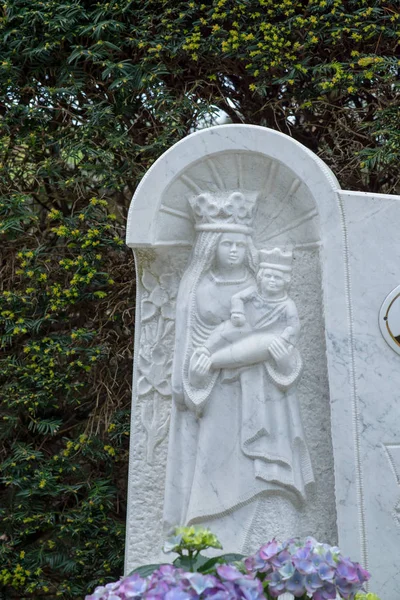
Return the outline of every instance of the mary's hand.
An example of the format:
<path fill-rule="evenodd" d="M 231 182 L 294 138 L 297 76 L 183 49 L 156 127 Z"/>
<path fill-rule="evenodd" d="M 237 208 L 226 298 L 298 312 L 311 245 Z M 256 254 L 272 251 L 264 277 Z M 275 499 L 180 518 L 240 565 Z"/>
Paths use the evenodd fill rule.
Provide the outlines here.
<path fill-rule="evenodd" d="M 289 373 L 292 367 L 291 363 L 292 349 L 294 348 L 281 338 L 277 337 L 271 343 L 269 347 L 269 351 L 271 355 L 274 359 L 278 368 L 282 373 Z"/>
<path fill-rule="evenodd" d="M 207 382 L 208 377 L 211 366 L 210 354 L 206 348 L 203 347 L 198 349 L 194 352 L 190 361 L 189 370 L 189 380 L 192 385 L 197 388 L 203 388 Z"/>

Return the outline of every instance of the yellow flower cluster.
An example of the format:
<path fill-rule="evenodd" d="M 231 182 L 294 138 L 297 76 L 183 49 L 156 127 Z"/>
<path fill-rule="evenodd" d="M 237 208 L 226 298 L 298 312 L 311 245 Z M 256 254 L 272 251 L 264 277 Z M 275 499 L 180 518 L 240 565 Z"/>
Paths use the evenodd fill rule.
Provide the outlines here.
<path fill-rule="evenodd" d="M 78 442 L 69 440 L 66 443 L 66 447 L 61 453 L 62 457 L 69 457 L 72 452 L 76 452 L 80 451 L 83 447 L 92 443 L 86 434 L 83 434 L 79 437 Z M 53 460 L 57 460 L 59 459 L 58 455 L 53 456 Z"/>
<path fill-rule="evenodd" d="M 105 444 L 104 449 L 111 457 L 115 457 L 116 455 L 115 447 L 114 449 L 111 445 L 106 445 Z"/>
<path fill-rule="evenodd" d="M 26 585 L 27 579 L 31 574 L 31 572 L 25 569 L 18 563 L 13 570 L 3 569 L 0 572 L 0 585 L 7 586 L 11 586 L 16 589 L 22 588 Z"/>

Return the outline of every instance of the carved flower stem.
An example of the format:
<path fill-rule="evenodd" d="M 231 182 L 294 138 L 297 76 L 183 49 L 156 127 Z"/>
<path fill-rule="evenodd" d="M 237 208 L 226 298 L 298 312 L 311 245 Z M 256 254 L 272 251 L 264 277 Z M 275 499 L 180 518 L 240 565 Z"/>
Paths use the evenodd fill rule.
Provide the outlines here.
<path fill-rule="evenodd" d="M 149 465 L 153 464 L 154 454 L 155 449 L 165 438 L 168 432 L 169 420 L 169 416 L 163 421 L 162 419 L 161 406 L 161 399 L 158 393 L 154 391 L 152 400 L 145 403 L 142 408 L 142 422 L 147 435 L 147 462 Z"/>

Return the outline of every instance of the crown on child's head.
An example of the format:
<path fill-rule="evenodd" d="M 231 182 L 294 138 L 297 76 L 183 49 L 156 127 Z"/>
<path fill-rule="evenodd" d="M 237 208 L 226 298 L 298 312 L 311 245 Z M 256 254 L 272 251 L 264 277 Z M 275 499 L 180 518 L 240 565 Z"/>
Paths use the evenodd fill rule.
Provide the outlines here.
<path fill-rule="evenodd" d="M 253 230 L 252 227 L 256 197 L 255 193 L 245 195 L 241 192 L 237 191 L 228 191 L 215 193 L 205 192 L 189 200 L 195 219 L 195 229 L 198 231 L 235 232 L 250 234 Z"/>
<path fill-rule="evenodd" d="M 272 250 L 259 250 L 259 256 L 260 262 L 259 264 L 260 268 L 270 268 L 286 272 L 291 272 L 292 268 L 292 251 L 283 251 L 279 248 L 275 248 Z"/>

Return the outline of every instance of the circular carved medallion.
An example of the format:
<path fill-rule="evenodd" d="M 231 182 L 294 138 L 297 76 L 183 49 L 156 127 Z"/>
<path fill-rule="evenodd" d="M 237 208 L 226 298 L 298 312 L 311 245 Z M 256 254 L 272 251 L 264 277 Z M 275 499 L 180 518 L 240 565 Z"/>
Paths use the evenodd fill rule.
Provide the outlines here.
<path fill-rule="evenodd" d="M 391 291 L 382 304 L 379 315 L 379 324 L 383 337 L 388 344 L 396 353 L 400 354 L 400 285 Z"/>

